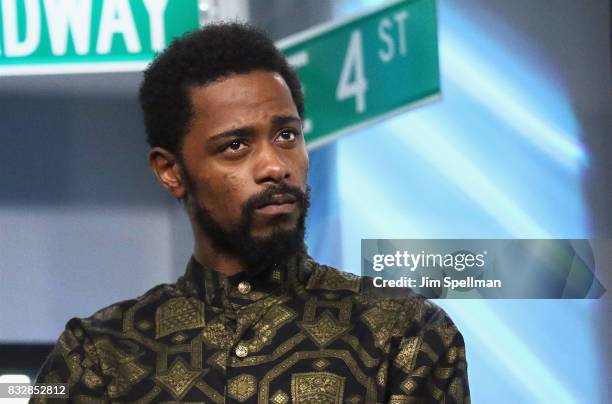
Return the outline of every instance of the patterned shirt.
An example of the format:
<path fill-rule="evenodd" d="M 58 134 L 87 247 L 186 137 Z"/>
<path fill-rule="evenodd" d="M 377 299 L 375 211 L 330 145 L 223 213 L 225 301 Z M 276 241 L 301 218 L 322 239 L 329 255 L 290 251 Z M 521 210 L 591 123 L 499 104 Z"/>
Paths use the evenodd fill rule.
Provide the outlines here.
<path fill-rule="evenodd" d="M 70 320 L 40 372 L 36 383 L 69 383 L 70 402 L 85 403 L 158 403 L 162 402 L 219 403 L 470 403 L 463 338 L 447 315 L 433 303 L 404 289 L 401 296 L 391 298 L 388 292 L 372 286 L 371 279 L 350 274 L 317 263 L 306 254 L 291 259 L 286 268 L 250 275 L 244 272 L 229 277 L 203 267 L 192 258 L 184 275 L 174 284 L 159 285 L 138 298 L 112 305 L 87 318 Z M 30 402 L 66 402 L 59 399 L 38 399 Z"/>

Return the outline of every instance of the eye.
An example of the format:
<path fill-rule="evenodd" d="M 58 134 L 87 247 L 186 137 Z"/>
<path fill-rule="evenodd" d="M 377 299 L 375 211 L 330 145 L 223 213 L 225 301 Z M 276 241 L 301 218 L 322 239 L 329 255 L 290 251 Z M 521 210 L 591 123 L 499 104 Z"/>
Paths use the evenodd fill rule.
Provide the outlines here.
<path fill-rule="evenodd" d="M 291 129 L 283 129 L 279 134 L 277 138 L 279 141 L 284 142 L 292 142 L 296 140 L 297 135 L 295 130 Z"/>
<path fill-rule="evenodd" d="M 237 152 L 241 151 L 242 150 L 246 147 L 246 144 L 242 141 L 238 139 L 233 140 L 233 141 L 222 148 L 222 151 Z"/>

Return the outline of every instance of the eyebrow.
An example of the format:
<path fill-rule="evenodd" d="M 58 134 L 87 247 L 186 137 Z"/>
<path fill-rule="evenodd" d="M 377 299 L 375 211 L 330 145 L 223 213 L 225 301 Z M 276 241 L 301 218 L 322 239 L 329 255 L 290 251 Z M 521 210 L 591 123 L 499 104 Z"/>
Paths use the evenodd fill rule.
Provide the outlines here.
<path fill-rule="evenodd" d="M 281 126 L 294 123 L 301 124 L 301 119 L 296 116 L 292 115 L 284 115 L 282 116 L 277 116 L 273 117 L 272 122 L 274 126 Z"/>
<path fill-rule="evenodd" d="M 256 132 L 254 127 L 247 126 L 238 128 L 230 129 L 214 135 L 208 139 L 207 143 L 213 143 L 220 140 L 228 138 L 252 138 Z M 301 119 L 296 116 L 290 115 L 284 115 L 282 116 L 274 116 L 272 119 L 272 124 L 276 127 L 285 125 L 290 124 L 301 124 Z"/>
<path fill-rule="evenodd" d="M 253 137 L 255 133 L 255 129 L 252 127 L 242 127 L 228 130 L 212 136 L 208 139 L 207 143 L 213 143 L 217 141 L 222 140 L 226 138 L 248 138 Z"/>

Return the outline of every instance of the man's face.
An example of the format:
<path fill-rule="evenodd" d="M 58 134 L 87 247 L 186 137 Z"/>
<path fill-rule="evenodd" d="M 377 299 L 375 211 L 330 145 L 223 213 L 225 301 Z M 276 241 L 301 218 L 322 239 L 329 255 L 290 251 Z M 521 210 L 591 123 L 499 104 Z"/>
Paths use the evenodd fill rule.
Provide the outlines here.
<path fill-rule="evenodd" d="M 301 245 L 303 240 L 305 214 L 308 206 L 306 183 L 308 159 L 299 116 L 288 87 L 280 74 L 257 70 L 249 73 L 233 75 L 213 83 L 191 89 L 190 94 L 193 111 L 193 121 L 184 139 L 182 150 L 182 164 L 188 192 L 188 205 L 201 228 L 218 248 L 239 256 L 247 266 L 269 265 L 271 261 L 281 259 Z"/>

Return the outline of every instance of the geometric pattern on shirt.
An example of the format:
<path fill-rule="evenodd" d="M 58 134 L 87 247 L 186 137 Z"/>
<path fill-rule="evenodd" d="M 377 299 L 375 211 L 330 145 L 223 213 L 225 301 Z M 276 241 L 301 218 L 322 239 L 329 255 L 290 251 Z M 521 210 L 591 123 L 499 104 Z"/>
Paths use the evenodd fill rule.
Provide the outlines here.
<path fill-rule="evenodd" d="M 203 372 L 203 370 L 194 370 L 180 357 L 174 361 L 174 362 L 170 368 L 155 377 L 160 384 L 173 395 L 176 400 L 180 400 L 183 396 L 200 376 Z"/>
<path fill-rule="evenodd" d="M 171 341 L 176 344 L 180 344 L 184 342 L 188 337 L 185 333 L 179 332 L 172 336 Z"/>
<path fill-rule="evenodd" d="M 352 328 L 350 325 L 341 325 L 332 314 L 329 310 L 325 310 L 318 320 L 312 323 L 303 322 L 299 322 L 299 324 L 315 343 L 320 348 L 324 348 L 332 342 L 341 336 Z"/>
<path fill-rule="evenodd" d="M 306 289 L 344 290 L 347 290 L 355 293 L 359 292 L 361 285 L 361 278 L 354 274 L 336 270 L 337 269 L 323 265 L 319 265 L 315 271 L 311 276 L 306 286 Z"/>
<path fill-rule="evenodd" d="M 464 390 L 463 386 L 463 382 L 461 378 L 457 377 L 455 378 L 454 378 L 450 384 L 449 389 L 450 394 L 453 399 L 459 404 L 459 403 L 463 404 L 464 400 L 463 399 Z"/>
<path fill-rule="evenodd" d="M 271 396 L 270 401 L 273 404 L 288 404 L 290 399 L 288 395 L 281 390 L 279 390 Z"/>
<path fill-rule="evenodd" d="M 352 310 L 352 301 L 349 297 L 334 301 L 330 300 L 323 300 L 316 297 L 312 297 L 307 300 L 304 307 L 303 318 L 303 322 L 312 322 L 315 320 L 317 309 L 322 308 L 333 308 L 338 310 L 338 317 L 341 324 L 349 324 Z"/>
<path fill-rule="evenodd" d="M 316 370 L 321 371 L 325 369 L 326 367 L 330 366 L 330 362 L 327 360 L 322 358 L 316 359 L 318 360 L 313 361 L 312 365 Z"/>
<path fill-rule="evenodd" d="M 253 329 L 254 333 L 254 337 L 248 340 L 243 340 L 242 343 L 247 347 L 250 354 L 258 352 L 265 346 L 270 344 L 280 328 L 296 318 L 298 313 L 282 305 L 274 305 L 266 312 L 264 317 L 254 325 Z"/>
<path fill-rule="evenodd" d="M 94 388 L 99 387 L 103 386 L 104 382 L 102 378 L 90 369 L 86 369 L 84 372 L 83 377 L 83 381 L 88 388 L 92 389 L 96 389 Z"/>
<path fill-rule="evenodd" d="M 299 362 L 303 360 L 310 360 L 318 358 L 334 358 L 339 359 L 350 372 L 352 381 L 357 383 L 366 388 L 366 402 L 375 402 L 376 392 L 375 384 L 372 378 L 367 376 L 360 367 L 355 359 L 348 350 L 340 349 L 321 349 L 317 351 L 299 351 L 295 352 L 266 373 L 260 380 L 258 389 L 259 401 L 261 403 L 267 402 L 271 382 L 283 374 L 291 374 L 290 369 Z"/>
<path fill-rule="evenodd" d="M 156 339 L 177 331 L 189 329 L 199 328 L 205 325 L 204 318 L 204 303 L 194 298 L 178 297 L 169 300 L 158 307 L 156 311 Z"/>
<path fill-rule="evenodd" d="M 388 311 L 377 307 L 373 307 L 361 315 L 363 322 L 367 325 L 374 337 L 374 341 L 376 348 L 385 349 L 385 346 L 390 334 L 390 328 L 392 324 L 391 320 L 393 319 L 393 312 Z"/>
<path fill-rule="evenodd" d="M 235 399 L 240 402 L 244 402 L 253 395 L 256 391 L 257 383 L 257 379 L 255 376 L 247 374 L 243 374 L 238 376 L 237 376 L 228 381 L 228 385 L 227 390 L 229 396 Z"/>
<path fill-rule="evenodd" d="M 206 344 L 214 348 L 219 349 L 224 349 L 228 347 L 231 343 L 233 336 L 231 331 L 220 321 L 216 320 L 204 326 L 202 333 L 203 339 Z"/>
<path fill-rule="evenodd" d="M 218 351 L 211 355 L 210 355 L 206 361 L 206 363 L 216 368 L 222 372 L 223 374 L 226 370 L 226 364 L 228 355 L 226 351 Z"/>
<path fill-rule="evenodd" d="M 386 384 L 388 368 L 388 363 L 386 360 L 380 367 L 376 375 L 376 380 L 378 385 L 381 386 L 385 386 Z"/>
<path fill-rule="evenodd" d="M 400 386 L 403 391 L 410 395 L 415 389 L 417 386 L 417 384 L 412 377 L 407 377 L 402 383 Z"/>
<path fill-rule="evenodd" d="M 450 346 L 453 340 L 457 333 L 457 329 L 453 327 L 449 327 L 448 325 L 443 322 L 438 322 L 434 328 L 434 329 L 438 334 L 442 340 L 445 347 Z"/>
<path fill-rule="evenodd" d="M 147 331 L 151 328 L 153 324 L 150 322 L 146 320 L 144 320 L 137 322 L 136 325 L 139 329 L 143 331 Z"/>
<path fill-rule="evenodd" d="M 413 397 L 402 395 L 392 395 L 389 400 L 389 404 L 416 404 L 424 401 L 420 399 Z"/>
<path fill-rule="evenodd" d="M 394 360 L 394 365 L 399 368 L 406 373 L 410 373 L 414 368 L 416 361 L 417 355 L 419 351 L 421 345 L 422 339 L 420 336 L 414 336 L 407 338 L 403 339 L 399 347 L 399 351 Z"/>
<path fill-rule="evenodd" d="M 355 336 L 348 333 L 340 337 L 343 341 L 350 345 L 359 357 L 364 365 L 369 368 L 374 367 L 379 365 L 381 359 L 379 358 L 372 357 L 364 347 L 361 340 Z"/>
<path fill-rule="evenodd" d="M 292 374 L 291 384 L 292 396 L 292 403 L 297 404 L 308 404 L 312 403 L 333 404 L 342 404 L 344 390 L 345 378 L 335 374 L 327 372 L 309 372 L 307 373 L 296 373 Z"/>
<path fill-rule="evenodd" d="M 433 378 L 427 379 L 426 385 L 428 394 L 428 395 L 434 398 L 435 400 L 442 401 L 444 397 L 444 391 L 437 386 Z"/>
<path fill-rule="evenodd" d="M 133 386 L 146 377 L 150 372 L 149 368 L 140 364 L 135 354 L 126 352 L 126 350 L 115 347 L 108 339 L 101 339 L 95 342 L 95 348 L 98 354 L 103 374 L 110 377 L 111 381 L 108 386 L 108 391 L 111 398 L 118 397 L 125 394 Z"/>

